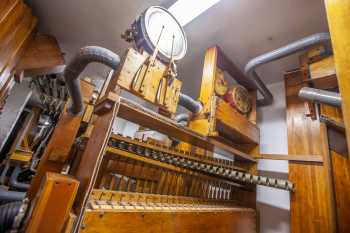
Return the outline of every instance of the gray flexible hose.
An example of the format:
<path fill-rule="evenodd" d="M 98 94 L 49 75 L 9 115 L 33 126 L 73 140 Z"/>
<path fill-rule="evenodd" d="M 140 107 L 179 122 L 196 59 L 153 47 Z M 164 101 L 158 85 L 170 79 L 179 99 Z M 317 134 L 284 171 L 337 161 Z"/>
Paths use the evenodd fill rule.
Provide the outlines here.
<path fill-rule="evenodd" d="M 11 202 L 13 203 L 8 203 L 0 206 L 0 232 L 3 233 L 10 231 L 12 228 L 16 217 L 19 212 L 22 205 L 22 202 Z"/>
<path fill-rule="evenodd" d="M 88 46 L 80 49 L 79 53 L 75 56 L 73 60 L 67 65 L 64 71 L 64 77 L 70 96 L 72 100 L 72 104 L 68 111 L 75 115 L 79 114 L 84 110 L 82 95 L 80 88 L 80 84 L 79 77 L 80 73 L 84 70 L 87 65 L 94 62 L 101 63 L 115 70 L 118 68 L 120 61 L 120 57 L 116 54 L 109 50 L 101 47 L 95 46 Z"/>
<path fill-rule="evenodd" d="M 340 94 L 335 92 L 328 91 L 312 88 L 307 87 L 303 87 L 299 92 L 298 96 L 301 98 L 321 103 L 326 104 L 337 107 L 341 107 L 342 101 Z"/>
<path fill-rule="evenodd" d="M 188 121 L 189 119 L 189 114 L 185 113 L 182 113 L 175 116 L 175 121 L 178 122 Z"/>
<path fill-rule="evenodd" d="M 203 108 L 202 104 L 198 101 L 195 100 L 189 96 L 182 93 L 180 93 L 179 98 L 179 105 L 183 106 L 184 107 L 190 111 L 195 114 L 197 114 L 201 112 Z"/>
<path fill-rule="evenodd" d="M 258 100 L 258 106 L 270 105 L 273 101 L 273 96 L 266 86 L 262 81 L 256 72 L 256 68 L 264 64 L 286 57 L 293 54 L 307 49 L 313 46 L 318 44 L 323 43 L 330 41 L 330 37 L 329 33 L 318 33 L 304 38 L 282 47 L 254 58 L 247 63 L 245 67 L 245 73 L 251 80 L 256 86 L 260 93 L 262 94 L 263 98 Z"/>
<path fill-rule="evenodd" d="M 30 185 L 26 183 L 20 182 L 18 181 L 18 177 L 21 171 L 21 168 L 19 164 L 17 164 L 12 173 L 10 178 L 9 185 L 12 188 L 14 188 L 21 191 L 25 191 L 29 189 Z"/>
<path fill-rule="evenodd" d="M 22 201 L 25 197 L 25 192 L 21 192 L 11 191 L 3 190 L 1 187 L 0 189 L 0 202 L 3 203 L 11 202 L 16 201 Z"/>

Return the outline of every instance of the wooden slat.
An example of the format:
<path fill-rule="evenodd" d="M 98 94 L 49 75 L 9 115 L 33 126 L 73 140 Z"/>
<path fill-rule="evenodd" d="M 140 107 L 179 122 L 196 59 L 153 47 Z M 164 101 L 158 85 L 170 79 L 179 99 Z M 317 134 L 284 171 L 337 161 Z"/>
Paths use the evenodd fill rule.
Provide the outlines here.
<path fill-rule="evenodd" d="M 347 144 L 350 149 L 350 65 L 350 26 L 350 13 L 349 15 L 350 7 L 350 1 L 344 0 L 325 0 L 326 9 L 329 27 L 334 55 L 335 67 L 337 72 L 337 76 L 341 97 L 342 95 L 342 108 L 344 115 L 345 130 L 347 137 Z"/>
<path fill-rule="evenodd" d="M 1 73 L 8 64 L 17 48 L 28 34 L 30 28 L 33 22 L 33 17 L 31 13 L 31 11 L 27 6 L 26 8 L 23 17 L 18 25 L 11 33 L 7 33 L 5 40 L 5 43 L 4 43 L 2 48 L 0 48 L 0 71 Z"/>
<path fill-rule="evenodd" d="M 128 213 L 114 212 L 105 212 L 104 214 L 98 211 L 87 211 L 84 217 L 84 222 L 83 227 L 80 232 L 85 233 L 98 233 L 96 232 L 112 233 L 116 232 L 121 233 L 204 233 L 256 233 L 256 218 L 255 211 L 248 209 L 241 209 L 237 208 L 236 210 L 227 211 L 205 212 L 180 212 L 176 211 L 168 212 L 132 212 Z"/>
<path fill-rule="evenodd" d="M 24 5 L 22 1 L 18 1 L 10 10 L 7 15 L 0 23 L 0 48 L 2 49 L 8 41 L 9 39 L 12 35 L 21 22 L 25 13 L 25 11 L 29 9 Z"/>
<path fill-rule="evenodd" d="M 196 176 L 207 180 L 222 181 L 221 179 L 206 175 L 196 172 L 178 167 L 173 165 L 158 161 L 145 157 L 140 156 L 115 148 L 107 147 L 106 152 L 109 159 L 113 159 L 113 155 L 119 155 L 124 157 L 127 158 L 138 161 L 155 166 L 161 168 L 163 168 L 177 172 L 191 175 L 192 176 Z M 227 183 L 233 184 L 233 182 L 226 181 L 229 182 Z M 238 187 L 241 185 L 237 185 Z"/>
<path fill-rule="evenodd" d="M 329 167 L 328 144 L 325 130 L 325 126 L 318 121 L 305 116 L 305 107 L 303 101 L 299 99 L 297 95 L 301 87 L 301 73 L 292 73 L 286 76 L 287 114 L 288 138 L 288 153 L 294 155 L 302 154 L 305 155 L 314 155 L 321 156 L 324 161 L 322 166 L 313 166 L 297 163 L 289 163 L 289 180 L 295 184 L 296 188 L 296 192 L 291 195 L 291 232 L 296 233 L 330 233 L 335 232 L 335 223 L 334 208 L 332 204 L 332 190 Z"/>
<path fill-rule="evenodd" d="M 217 49 L 216 47 L 212 47 L 207 50 L 205 56 L 203 73 L 200 94 L 199 99 L 204 106 L 204 112 L 210 112 L 211 104 L 211 99 L 214 92 L 215 86 L 215 80 L 217 61 L 218 54 Z"/>
<path fill-rule="evenodd" d="M 0 3 L 0 24 L 2 23 L 5 18 L 9 15 L 12 10 L 16 5 L 16 4 L 20 2 L 19 0 L 1 0 Z"/>
<path fill-rule="evenodd" d="M 31 38 L 32 33 L 37 23 L 37 18 L 32 16 L 30 11 L 27 7 L 26 14 L 20 24 L 15 28 L 14 32 L 11 32 L 12 36 L 7 43 L 4 44 L 5 48 L 0 49 L 0 89 L 6 88 L 5 84 L 7 83 L 13 69 L 17 63 L 24 50 Z"/>
<path fill-rule="evenodd" d="M 255 158 L 259 159 L 263 159 L 280 160 L 286 160 L 290 162 L 307 163 L 323 163 L 323 158 L 322 156 L 314 155 L 289 155 L 271 154 L 261 154 L 257 157 Z"/>

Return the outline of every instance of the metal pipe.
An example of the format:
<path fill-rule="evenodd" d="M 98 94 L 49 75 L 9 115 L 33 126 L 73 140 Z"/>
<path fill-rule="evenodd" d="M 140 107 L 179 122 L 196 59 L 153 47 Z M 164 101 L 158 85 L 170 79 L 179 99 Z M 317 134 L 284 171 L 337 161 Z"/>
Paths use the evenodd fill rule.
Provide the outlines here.
<path fill-rule="evenodd" d="M 20 182 L 18 182 L 18 177 L 21 171 L 21 168 L 19 164 L 18 163 L 14 169 L 11 175 L 9 183 L 9 186 L 18 190 L 25 191 L 29 189 L 30 185 L 26 183 Z"/>
<path fill-rule="evenodd" d="M 201 112 L 203 108 L 202 104 L 198 101 L 195 100 L 189 96 L 182 93 L 180 93 L 179 98 L 179 105 L 183 106 L 184 107 L 190 111 L 195 114 L 197 114 Z"/>
<path fill-rule="evenodd" d="M 101 47 L 95 46 L 88 46 L 80 49 L 79 53 L 75 56 L 73 60 L 67 65 L 64 71 L 64 77 L 68 91 L 72 100 L 72 104 L 68 111 L 75 115 L 80 114 L 84 109 L 82 96 L 80 88 L 80 82 L 78 77 L 88 64 L 95 62 L 103 64 L 115 70 L 118 68 L 120 61 L 120 57 L 116 54 L 109 50 Z"/>
<path fill-rule="evenodd" d="M 283 58 L 298 52 L 302 51 L 311 47 L 318 44 L 330 41 L 330 37 L 329 33 L 318 33 L 304 38 L 282 47 L 267 53 L 261 55 L 251 60 L 246 64 L 245 69 L 245 73 L 251 80 L 255 85 L 261 94 L 262 94 L 263 98 L 258 100 L 258 105 L 261 106 L 268 105 L 272 104 L 273 100 L 273 96 L 256 72 L 256 68 L 264 64 Z"/>
<path fill-rule="evenodd" d="M 342 101 L 340 94 L 335 92 L 328 91 L 312 88 L 307 87 L 303 87 L 299 92 L 298 96 L 301 98 L 321 103 L 330 105 L 332 106 L 341 107 Z"/>

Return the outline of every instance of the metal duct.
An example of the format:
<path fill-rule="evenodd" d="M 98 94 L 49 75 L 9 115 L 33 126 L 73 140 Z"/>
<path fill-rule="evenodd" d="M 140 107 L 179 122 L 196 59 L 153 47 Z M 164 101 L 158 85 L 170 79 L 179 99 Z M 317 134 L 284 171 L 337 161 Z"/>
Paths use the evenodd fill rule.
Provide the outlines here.
<path fill-rule="evenodd" d="M 184 107 L 190 111 L 195 114 L 197 114 L 201 112 L 203 108 L 202 104 L 198 101 L 195 100 L 189 96 L 182 93 L 180 93 L 179 100 L 178 104 Z"/>
<path fill-rule="evenodd" d="M 304 99 L 313 101 L 321 103 L 330 105 L 332 106 L 341 107 L 341 103 L 342 103 L 341 97 L 339 93 L 328 91 L 312 88 L 307 87 L 303 87 L 299 92 L 299 97 Z"/>
<path fill-rule="evenodd" d="M 329 41 L 330 37 L 329 33 L 317 33 L 294 42 L 285 46 L 272 51 L 261 55 L 251 60 L 246 64 L 245 69 L 245 74 L 250 78 L 257 88 L 261 94 L 262 94 L 263 98 L 258 100 L 258 105 L 261 106 L 268 105 L 272 104 L 273 100 L 273 96 L 266 86 L 262 81 L 259 76 L 256 72 L 256 68 L 264 64 L 280 59 L 309 48 L 315 45 Z"/>
<path fill-rule="evenodd" d="M 80 82 L 78 77 L 88 64 L 95 62 L 103 64 L 115 70 L 117 69 L 120 62 L 120 57 L 116 54 L 109 50 L 101 47 L 95 46 L 88 46 L 80 49 L 79 53 L 75 57 L 66 67 L 64 71 L 64 77 L 70 96 L 72 100 L 72 104 L 68 111 L 75 115 L 80 114 L 83 110 L 83 101 L 81 92 L 80 87 Z"/>

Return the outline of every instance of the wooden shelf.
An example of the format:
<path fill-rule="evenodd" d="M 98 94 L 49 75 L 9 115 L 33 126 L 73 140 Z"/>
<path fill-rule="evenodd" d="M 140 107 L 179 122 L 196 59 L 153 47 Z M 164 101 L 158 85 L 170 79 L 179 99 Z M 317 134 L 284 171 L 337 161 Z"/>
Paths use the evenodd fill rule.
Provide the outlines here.
<path fill-rule="evenodd" d="M 215 139 L 206 137 L 194 132 L 186 127 L 183 127 L 176 124 L 176 122 L 157 113 L 145 108 L 138 104 L 124 98 L 120 97 L 119 106 L 117 116 L 119 117 L 138 124 L 144 127 L 151 129 L 193 145 L 210 151 L 214 151 L 216 147 L 235 155 L 236 160 L 241 160 L 249 162 L 257 162 L 253 157 L 238 150 L 234 148 L 228 144 L 221 142 Z"/>

